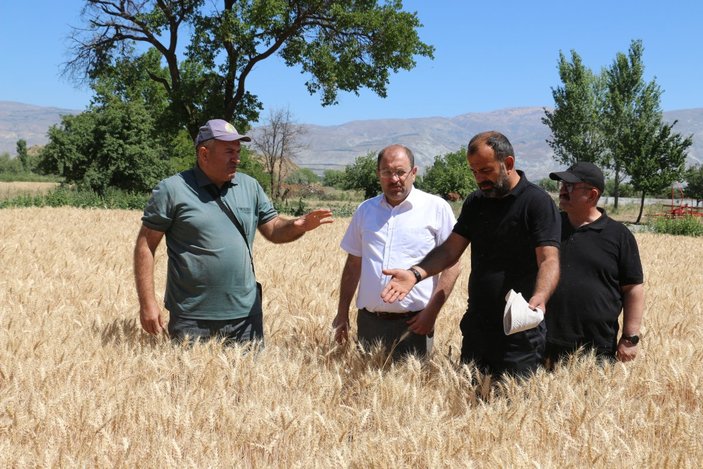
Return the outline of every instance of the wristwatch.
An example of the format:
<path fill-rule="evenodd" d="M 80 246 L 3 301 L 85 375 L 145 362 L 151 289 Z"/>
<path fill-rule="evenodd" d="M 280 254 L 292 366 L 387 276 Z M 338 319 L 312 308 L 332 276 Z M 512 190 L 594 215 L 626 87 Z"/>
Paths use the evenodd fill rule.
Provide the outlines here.
<path fill-rule="evenodd" d="M 416 284 L 420 282 L 422 279 L 422 277 L 419 271 L 413 267 L 410 267 L 408 270 L 414 274 L 416 280 Z"/>
<path fill-rule="evenodd" d="M 622 335 L 621 339 L 629 343 L 634 346 L 635 345 L 637 345 L 640 340 L 640 339 L 639 335 L 632 335 L 630 336 Z"/>

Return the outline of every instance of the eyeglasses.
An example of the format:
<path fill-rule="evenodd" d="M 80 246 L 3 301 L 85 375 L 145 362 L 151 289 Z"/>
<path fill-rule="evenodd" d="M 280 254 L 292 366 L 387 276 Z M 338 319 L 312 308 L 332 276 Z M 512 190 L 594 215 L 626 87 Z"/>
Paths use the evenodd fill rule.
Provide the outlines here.
<path fill-rule="evenodd" d="M 405 179 L 410 173 L 411 175 L 412 170 L 409 171 L 405 170 L 397 170 L 393 171 L 393 170 L 384 169 L 379 171 L 380 176 L 385 179 L 391 179 L 396 176 L 401 181 Z"/>
<path fill-rule="evenodd" d="M 585 189 L 590 190 L 594 188 L 591 186 L 584 186 L 578 187 L 576 186 L 580 183 L 570 183 L 562 181 L 561 184 L 567 191 L 568 193 L 572 193 L 575 189 Z"/>

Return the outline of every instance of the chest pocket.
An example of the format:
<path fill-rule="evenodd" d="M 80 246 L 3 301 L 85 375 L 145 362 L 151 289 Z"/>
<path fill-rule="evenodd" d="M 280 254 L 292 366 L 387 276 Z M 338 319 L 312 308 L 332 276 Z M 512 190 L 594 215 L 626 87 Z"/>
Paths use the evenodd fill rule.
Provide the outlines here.
<path fill-rule="evenodd" d="M 394 231 L 392 239 L 392 244 L 395 249 L 401 250 L 413 254 L 420 253 L 425 254 L 435 246 L 435 234 L 434 230 L 427 226 L 417 226 L 408 228 L 399 228 Z"/>

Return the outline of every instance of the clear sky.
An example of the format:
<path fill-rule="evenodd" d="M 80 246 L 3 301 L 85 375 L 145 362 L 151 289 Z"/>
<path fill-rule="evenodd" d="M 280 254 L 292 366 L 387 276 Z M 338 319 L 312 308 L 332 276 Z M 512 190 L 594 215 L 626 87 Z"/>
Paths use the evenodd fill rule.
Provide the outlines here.
<path fill-rule="evenodd" d="M 420 31 L 421 40 L 436 47 L 435 60 L 420 58 L 415 69 L 392 76 L 387 98 L 383 99 L 370 92 L 339 95 L 339 105 L 323 108 L 318 96 L 310 96 L 304 86 L 305 78 L 298 69 L 286 67 L 276 60 L 269 60 L 259 66 L 249 78 L 248 89 L 260 97 L 266 109 L 289 107 L 298 123 L 334 125 L 354 120 L 438 116 L 449 117 L 470 112 L 482 112 L 514 107 L 554 105 L 550 89 L 560 84 L 557 69 L 558 51 L 577 50 L 586 65 L 596 71 L 611 64 L 617 52 L 626 52 L 632 39 L 642 39 L 647 80 L 654 78 L 664 91 L 661 103 L 664 111 L 703 107 L 703 0 L 572 0 L 479 2 L 467 0 L 404 0 L 405 9 L 416 12 L 424 26 Z M 80 26 L 80 12 L 83 2 L 78 0 L 0 0 L 0 100 L 81 110 L 90 103 L 90 88 L 80 88 L 60 76 L 61 64 L 67 60 L 70 26 Z"/>

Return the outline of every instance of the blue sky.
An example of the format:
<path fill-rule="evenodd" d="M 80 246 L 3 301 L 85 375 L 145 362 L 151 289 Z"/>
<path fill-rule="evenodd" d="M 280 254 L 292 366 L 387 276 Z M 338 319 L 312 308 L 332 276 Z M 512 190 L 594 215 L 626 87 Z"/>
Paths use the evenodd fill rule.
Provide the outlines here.
<path fill-rule="evenodd" d="M 552 105 L 551 88 L 560 84 L 556 67 L 559 51 L 576 50 L 590 68 L 596 71 L 611 64 L 617 52 L 626 52 L 632 39 L 643 40 L 647 80 L 654 78 L 664 91 L 661 103 L 664 111 L 703 107 L 703 2 L 699 0 L 676 1 L 590 0 L 476 2 L 465 0 L 405 0 L 405 9 L 416 12 L 424 26 L 420 31 L 421 40 L 436 46 L 435 60 L 420 58 L 415 69 L 392 76 L 387 99 L 379 98 L 373 92 L 362 91 L 361 95 L 341 94 L 337 106 L 323 108 L 318 97 L 309 95 L 304 87 L 305 77 L 295 68 L 287 68 L 278 61 L 270 60 L 258 67 L 248 81 L 248 88 L 260 97 L 267 109 L 289 107 L 299 123 L 334 125 L 354 120 L 438 116 L 449 117 L 470 112 L 483 112 L 515 107 Z M 0 0 L 0 56 L 3 60 L 0 75 L 0 100 L 81 110 L 90 103 L 90 89 L 77 87 L 60 76 L 61 64 L 67 61 L 69 26 L 80 26 L 80 12 L 83 2 L 76 0 L 37 0 L 32 2 Z"/>

